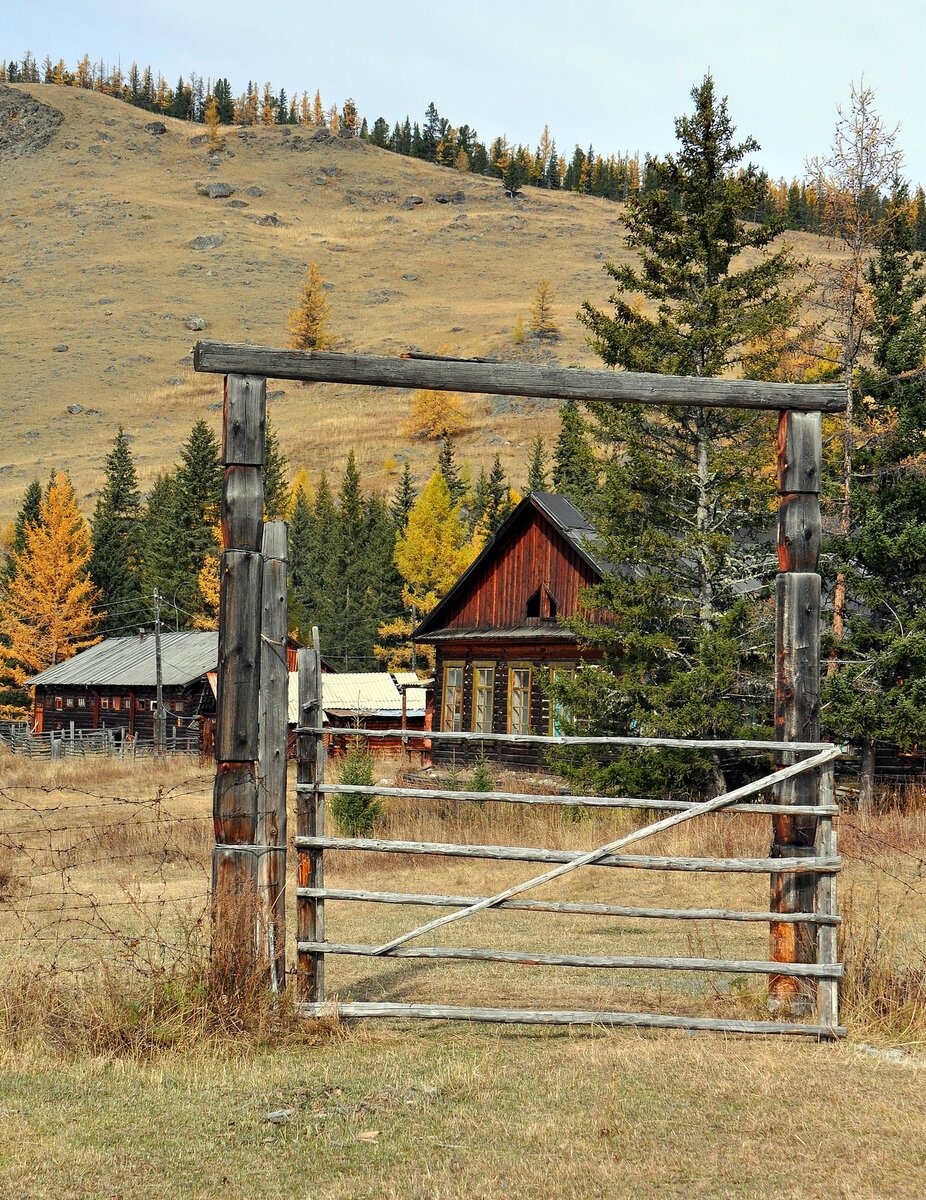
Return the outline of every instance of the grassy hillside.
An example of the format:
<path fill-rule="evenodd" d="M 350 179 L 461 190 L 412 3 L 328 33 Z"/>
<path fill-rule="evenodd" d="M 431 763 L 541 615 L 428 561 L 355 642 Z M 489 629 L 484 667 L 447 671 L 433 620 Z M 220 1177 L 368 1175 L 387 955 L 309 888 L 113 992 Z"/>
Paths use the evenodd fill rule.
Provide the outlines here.
<path fill-rule="evenodd" d="M 167 119 L 162 136 L 146 131 L 151 115 L 96 93 L 43 84 L 0 89 L 0 335 L 5 371 L 0 407 L 6 435 L 0 457 L 0 523 L 10 518 L 29 479 L 66 466 L 87 509 L 100 482 L 102 459 L 119 423 L 132 435 L 143 487 L 170 462 L 195 417 L 205 414 L 218 426 L 221 380 L 191 374 L 190 349 L 197 336 L 284 346 L 287 320 L 308 263 L 316 259 L 327 282 L 339 348 L 393 354 L 413 347 L 468 356 L 554 353 L 561 363 L 594 364 L 575 314 L 584 298 L 604 304 L 608 291 L 603 259 L 624 257 L 620 208 L 604 200 L 531 190 L 524 202 L 506 200 L 498 182 L 403 158 L 356 141 L 314 141 L 311 130 L 286 127 L 226 130 L 225 151 L 211 155 L 201 127 Z M 431 470 L 433 447 L 407 441 L 401 430 L 408 394 L 285 383 L 271 389 L 271 411 L 293 466 L 339 472 L 351 445 L 368 481 L 390 488 L 397 454 L 407 454 L 418 477 Z M 556 406 L 529 401 L 469 397 L 473 431 L 461 440 L 460 453 L 480 465 L 500 453 L 516 484 L 522 484 L 529 441 L 538 431 L 555 434 Z M 542 275 L 550 279 L 563 338 L 552 351 L 515 347 L 510 332 Z M 25 94 L 61 113 L 61 123 L 40 111 L 31 119 L 44 138 L 10 115 L 14 93 Z M 235 190 L 230 198 L 210 199 L 200 189 L 218 181 Z M 800 252 L 820 252 L 816 239 L 792 234 Z M 223 239 L 212 249 L 190 248 L 201 237 Z M 463 202 L 438 203 L 435 196 L 459 191 Z M 207 321 L 205 334 L 187 328 L 191 316 Z"/>

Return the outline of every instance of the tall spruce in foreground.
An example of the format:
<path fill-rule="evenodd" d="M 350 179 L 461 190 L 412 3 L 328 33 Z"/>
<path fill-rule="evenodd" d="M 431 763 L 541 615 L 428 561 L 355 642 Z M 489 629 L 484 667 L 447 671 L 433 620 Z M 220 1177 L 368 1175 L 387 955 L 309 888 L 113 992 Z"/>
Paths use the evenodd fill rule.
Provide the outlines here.
<path fill-rule="evenodd" d="M 926 455 L 926 317 L 921 306 L 926 294 L 922 255 L 914 253 L 915 236 L 906 188 L 896 190 L 882 225 L 878 255 L 866 271 L 872 301 L 873 365 L 859 377 L 859 405 L 867 434 L 855 449 L 852 497 L 853 526 L 844 544 L 835 546 L 837 570 L 844 574 L 848 599 L 846 624 L 839 648 L 840 667 L 824 683 L 823 721 L 836 737 L 849 739 L 862 745 L 859 807 L 870 810 L 874 800 L 875 741 L 894 741 L 907 751 L 921 743 L 926 721 L 926 476 L 922 470 Z"/>
<path fill-rule="evenodd" d="M 697 737 L 735 736 L 756 723 L 768 729 L 768 693 L 762 696 L 756 670 L 754 646 L 762 644 L 753 627 L 763 614 L 739 595 L 760 566 L 746 543 L 755 523 L 768 524 L 770 482 L 757 468 L 774 443 L 772 421 L 734 410 L 588 405 L 608 468 L 594 515 L 601 537 L 599 552 L 616 567 L 596 593 L 597 602 L 619 618 L 611 630 L 576 621 L 581 633 L 604 650 L 607 671 L 586 674 L 584 703 L 572 696 L 572 712 L 616 732 Z M 750 223 L 768 199 L 767 179 L 755 166 L 741 161 L 759 146 L 751 136 L 737 142 L 725 99 L 717 98 L 711 76 L 692 90 L 694 112 L 675 121 L 679 153 L 650 164 L 648 187 L 628 201 L 626 246 L 637 255 L 634 264 L 605 264 L 614 286 L 611 315 L 586 302 L 580 316 L 592 336 L 592 345 L 607 364 L 633 371 L 694 376 L 717 375 L 738 365 L 745 345 L 790 322 L 799 300 L 787 287 L 798 268 L 788 249 L 768 250 L 781 229 L 777 223 Z M 650 778 L 661 771 L 663 787 L 724 783 L 719 763 L 706 759 L 693 766 L 668 755 L 653 763 Z M 602 772 L 616 784 L 627 782 L 632 770 L 621 763 Z"/>
<path fill-rule="evenodd" d="M 91 553 L 89 571 L 105 611 L 99 631 L 105 636 L 128 632 L 147 618 L 147 607 L 142 596 L 141 567 L 142 540 L 141 503 L 135 466 L 124 430 L 120 426 L 111 450 L 106 459 L 104 484 L 96 504 L 91 527 Z"/>
<path fill-rule="evenodd" d="M 589 511 L 597 491 L 600 468 L 591 448 L 587 426 L 574 400 L 567 400 L 562 406 L 560 414 L 561 426 L 553 452 L 552 473 L 552 486 L 555 493 L 566 497 L 582 511 Z"/>

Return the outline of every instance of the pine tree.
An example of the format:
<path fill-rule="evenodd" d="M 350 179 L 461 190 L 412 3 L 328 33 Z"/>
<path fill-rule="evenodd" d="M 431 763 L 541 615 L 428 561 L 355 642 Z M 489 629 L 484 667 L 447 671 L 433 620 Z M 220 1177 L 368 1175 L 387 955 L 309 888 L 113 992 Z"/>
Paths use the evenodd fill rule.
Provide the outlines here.
<path fill-rule="evenodd" d="M 757 670 L 755 624 L 764 619 L 764 609 L 737 598 L 738 585 L 755 575 L 754 557 L 742 536 L 768 508 L 767 482 L 755 469 L 760 446 L 771 442 L 769 424 L 732 410 L 611 408 L 592 406 L 598 438 L 608 452 L 604 485 L 594 514 L 601 538 L 600 553 L 616 567 L 596 593 L 598 604 L 621 615 L 619 632 L 586 626 L 584 634 L 601 645 L 607 669 L 589 687 L 583 711 L 598 726 L 607 709 L 591 691 L 602 686 L 609 696 L 606 720 L 615 731 L 695 737 L 735 736 L 750 723 L 734 696 Z M 676 121 L 679 154 L 647 163 L 648 188 L 628 200 L 626 245 L 639 255 L 637 263 L 605 266 L 615 285 L 612 317 L 585 303 L 582 316 L 598 353 L 610 365 L 632 370 L 698 376 L 718 374 L 739 363 L 744 346 L 791 322 L 799 299 L 786 288 L 797 267 L 787 248 L 769 252 L 778 224 L 746 224 L 768 198 L 768 179 L 743 157 L 759 147 L 751 137 L 737 143 L 725 100 L 717 99 L 710 75 L 692 91 L 694 113 Z M 717 787 L 723 782 L 719 763 L 704 760 L 673 777 L 696 783 L 699 771 Z M 750 719 L 768 719 L 762 696 Z M 662 765 L 671 776 L 672 756 L 662 756 Z"/>
<path fill-rule="evenodd" d="M 0 580 L 0 587 L 7 585 L 15 573 L 14 562 L 14 555 L 22 551 L 26 543 L 26 533 L 29 526 L 39 521 L 42 496 L 42 488 L 38 481 L 34 480 L 27 487 L 18 513 L 14 521 Z"/>
<path fill-rule="evenodd" d="M 547 279 L 543 278 L 538 282 L 530 310 L 530 329 L 536 338 L 543 340 L 556 340 L 559 336 L 559 330 L 553 314 L 551 285 Z"/>
<path fill-rule="evenodd" d="M 340 833 L 347 837 L 368 837 L 374 832 L 377 819 L 381 815 L 382 805 L 377 797 L 347 793 L 336 793 L 332 800 L 332 814 Z M 375 776 L 373 755 L 365 740 L 360 737 L 351 737 L 348 742 L 347 752 L 339 772 L 339 782 L 346 785 L 371 787 L 375 785 Z"/>
<path fill-rule="evenodd" d="M 538 433 L 531 445 L 531 455 L 528 468 L 527 487 L 527 492 L 545 492 L 547 488 L 547 464 L 545 444 L 542 435 Z"/>
<path fill-rule="evenodd" d="M 855 455 L 852 507 L 855 519 L 848 538 L 835 548 L 838 568 L 846 578 L 848 598 L 846 627 L 839 651 L 841 665 L 824 683 L 825 722 L 834 735 L 862 744 L 860 807 L 869 811 L 874 801 L 874 747 L 876 740 L 894 741 L 909 750 L 920 743 L 926 720 L 926 483 L 919 465 L 926 454 L 926 390 L 921 373 L 926 357 L 926 319 L 921 304 L 926 295 L 923 256 L 914 252 L 915 237 L 906 188 L 896 189 L 881 227 L 879 252 L 865 274 L 872 305 L 873 361 L 859 381 L 864 432 Z"/>
<path fill-rule="evenodd" d="M 334 340 L 327 331 L 331 308 L 325 296 L 324 284 L 316 262 L 311 262 L 298 304 L 289 314 L 290 347 L 299 350 L 329 350 L 334 344 Z"/>
<path fill-rule="evenodd" d="M 500 456 L 496 454 L 488 480 L 488 502 L 479 524 L 485 537 L 493 536 L 512 510 L 514 506 L 511 491 L 500 460 Z"/>
<path fill-rule="evenodd" d="M 587 427 L 574 400 L 566 400 L 560 411 L 561 427 L 553 453 L 552 476 L 553 491 L 569 499 L 582 511 L 589 512 L 597 491 L 599 474 L 599 467 L 590 445 Z"/>
<path fill-rule="evenodd" d="M 311 593 L 313 576 L 316 566 L 312 559 L 314 540 L 314 515 L 309 494 L 305 487 L 296 485 L 291 495 L 289 515 L 288 559 L 289 603 L 289 627 L 299 631 L 303 641 L 307 640 L 311 627 L 306 621 L 307 599 Z"/>
<path fill-rule="evenodd" d="M 452 442 L 448 436 L 444 436 L 441 440 L 437 463 L 437 468 L 444 480 L 449 492 L 453 504 L 462 503 L 466 493 L 466 485 L 463 481 L 459 470 L 456 464 Z"/>
<path fill-rule="evenodd" d="M 176 562 L 162 591 L 166 602 L 170 601 L 179 612 L 181 623 L 193 622 L 202 615 L 201 593 L 199 587 L 199 574 L 214 545 L 213 528 L 218 520 L 223 474 L 217 437 L 202 418 L 195 422 L 187 440 L 181 448 L 180 462 L 176 472 L 172 498 L 174 511 L 174 557 Z"/>
<path fill-rule="evenodd" d="M 403 532 L 406 526 L 409 513 L 416 497 L 410 466 L 407 460 L 403 463 L 403 471 L 390 507 L 390 511 L 398 534 Z"/>
<path fill-rule="evenodd" d="M 141 502 L 135 466 L 124 430 L 120 426 L 105 465 L 105 481 L 95 508 L 91 529 L 90 577 L 100 596 L 100 601 L 105 610 L 99 630 L 105 636 L 124 632 L 147 619 L 147 607 L 142 597 L 141 566 L 143 531 L 141 519 Z"/>
<path fill-rule="evenodd" d="M 8 587 L 0 595 L 0 632 L 4 641 L 0 650 L 6 679 L 19 687 L 31 676 L 97 642 L 98 614 L 95 608 L 99 598 L 88 575 L 90 536 L 86 521 L 81 517 L 69 478 L 59 473 L 53 477 L 40 505 L 38 521 L 25 525 L 25 546 L 13 556 L 14 575 Z"/>
<path fill-rule="evenodd" d="M 278 436 L 271 418 L 268 413 L 265 429 L 265 455 L 262 476 L 264 495 L 264 516 L 267 521 L 282 520 L 286 518 L 290 500 L 290 493 L 287 479 L 289 468 L 288 459 L 280 448 Z"/>

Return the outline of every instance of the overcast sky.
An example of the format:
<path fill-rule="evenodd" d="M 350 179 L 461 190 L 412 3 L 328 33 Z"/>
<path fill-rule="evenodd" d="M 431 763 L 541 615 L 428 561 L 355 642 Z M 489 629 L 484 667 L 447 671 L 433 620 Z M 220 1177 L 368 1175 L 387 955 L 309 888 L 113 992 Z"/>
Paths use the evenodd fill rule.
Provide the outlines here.
<path fill-rule="evenodd" d="M 893 0 L 877 5 L 859 0 L 777 0 L 765 5 L 733 0 L 530 0 L 471 0 L 447 5 L 439 0 L 358 0 L 311 5 L 304 0 L 221 0 L 41 0 L 0 0 L 0 55 L 19 59 L 26 50 L 73 64 L 87 51 L 94 61 L 148 64 L 172 83 L 192 71 L 210 78 L 226 75 L 237 95 L 251 79 L 294 94 L 320 89 L 326 107 L 353 95 L 362 116 L 420 119 L 431 99 L 453 124 L 470 123 L 486 141 L 499 134 L 534 145 L 546 121 L 561 153 L 569 154 L 576 143 L 607 153 L 672 150 L 674 117 L 690 109 L 689 89 L 710 70 L 740 132 L 754 135 L 763 148 L 755 157 L 773 176 L 802 175 L 805 157 L 825 153 L 831 142 L 837 104 L 847 104 L 851 82 L 862 78 L 876 90 L 879 111 L 890 126 L 898 124 L 909 179 L 926 182 L 926 124 L 923 119 L 926 6 L 922 0 Z"/>

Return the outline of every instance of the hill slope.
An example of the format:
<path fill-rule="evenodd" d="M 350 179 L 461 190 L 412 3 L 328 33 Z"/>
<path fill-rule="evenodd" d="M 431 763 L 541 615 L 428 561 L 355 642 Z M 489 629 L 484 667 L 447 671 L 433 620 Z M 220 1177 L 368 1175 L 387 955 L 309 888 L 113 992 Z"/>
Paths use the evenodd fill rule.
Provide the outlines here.
<path fill-rule="evenodd" d="M 150 133 L 151 115 L 99 94 L 47 84 L 0 88 L 0 335 L 5 371 L 0 410 L 6 433 L 0 456 L 0 523 L 10 518 L 29 479 L 66 466 L 86 508 L 100 482 L 102 459 L 120 422 L 133 437 L 143 486 L 172 461 L 194 418 L 205 413 L 218 426 L 221 380 L 191 374 L 189 353 L 196 337 L 286 345 L 287 310 L 294 304 L 308 263 L 315 260 L 328 284 L 338 348 L 395 354 L 411 347 L 463 355 L 517 355 L 510 332 L 542 275 L 550 279 L 563 337 L 554 350 L 561 363 L 596 363 L 573 316 L 586 297 L 604 304 L 609 289 L 601 260 L 625 257 L 619 207 L 602 200 L 532 190 L 524 202 L 506 200 L 497 182 L 397 156 L 356 140 L 314 139 L 310 129 L 287 127 L 228 129 L 223 153 L 210 154 L 201 127 L 166 118 L 164 134 Z M 408 443 L 400 429 L 409 397 L 385 391 L 285 384 L 272 390 L 271 411 L 293 467 L 339 472 L 352 445 L 367 482 L 390 487 L 394 453 L 405 453 L 418 477 L 432 469 L 434 447 Z M 556 405 L 474 397 L 466 399 L 474 430 L 460 441 L 460 454 L 480 465 L 500 453 L 516 484 L 522 483 L 528 444 L 538 431 L 556 434 Z M 201 193 L 211 182 L 228 184 L 232 196 L 212 199 Z M 204 335 L 186 327 L 191 316 L 208 322 Z M 196 250 L 196 238 L 216 243 Z"/>

